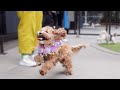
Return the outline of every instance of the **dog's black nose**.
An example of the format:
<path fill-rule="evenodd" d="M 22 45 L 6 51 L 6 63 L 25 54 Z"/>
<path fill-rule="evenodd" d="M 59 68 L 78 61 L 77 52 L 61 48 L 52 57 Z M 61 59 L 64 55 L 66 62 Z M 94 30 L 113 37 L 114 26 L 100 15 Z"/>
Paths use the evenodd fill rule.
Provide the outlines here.
<path fill-rule="evenodd" d="M 40 31 L 39 35 L 43 34 L 41 33 Z"/>

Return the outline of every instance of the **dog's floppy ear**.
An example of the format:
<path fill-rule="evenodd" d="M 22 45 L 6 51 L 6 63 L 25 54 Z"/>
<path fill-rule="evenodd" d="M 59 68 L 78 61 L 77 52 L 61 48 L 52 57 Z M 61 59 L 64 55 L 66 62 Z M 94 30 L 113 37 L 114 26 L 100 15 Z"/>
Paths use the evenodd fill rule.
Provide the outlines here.
<path fill-rule="evenodd" d="M 54 34 L 57 34 L 57 29 L 55 29 L 51 32 Z"/>
<path fill-rule="evenodd" d="M 51 32 L 54 34 L 57 32 L 54 30 Z"/>
<path fill-rule="evenodd" d="M 64 37 L 65 38 L 67 34 L 66 30 L 65 32 L 62 33 L 62 37 Z"/>

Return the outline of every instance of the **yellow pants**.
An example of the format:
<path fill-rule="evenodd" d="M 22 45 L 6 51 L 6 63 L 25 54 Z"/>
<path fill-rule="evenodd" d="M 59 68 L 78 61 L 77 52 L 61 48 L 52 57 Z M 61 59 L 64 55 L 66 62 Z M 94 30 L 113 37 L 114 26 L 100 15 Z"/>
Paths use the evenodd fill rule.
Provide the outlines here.
<path fill-rule="evenodd" d="M 18 18 L 19 18 L 18 33 L 18 38 L 19 52 L 22 54 L 31 54 L 34 49 L 35 46 L 36 48 L 37 42 L 37 32 L 42 28 L 43 12 L 41 11 L 17 11 Z"/>

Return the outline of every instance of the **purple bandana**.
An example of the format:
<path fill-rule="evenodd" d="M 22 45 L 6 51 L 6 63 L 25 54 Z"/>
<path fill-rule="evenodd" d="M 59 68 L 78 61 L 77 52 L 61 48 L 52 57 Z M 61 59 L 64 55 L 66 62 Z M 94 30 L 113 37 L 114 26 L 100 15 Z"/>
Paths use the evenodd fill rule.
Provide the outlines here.
<path fill-rule="evenodd" d="M 53 46 L 38 46 L 36 50 L 37 50 L 37 54 L 44 55 L 49 54 L 55 52 L 58 48 L 59 46 L 63 45 L 63 41 L 58 41 L 60 42 L 56 41 L 55 42 Z"/>

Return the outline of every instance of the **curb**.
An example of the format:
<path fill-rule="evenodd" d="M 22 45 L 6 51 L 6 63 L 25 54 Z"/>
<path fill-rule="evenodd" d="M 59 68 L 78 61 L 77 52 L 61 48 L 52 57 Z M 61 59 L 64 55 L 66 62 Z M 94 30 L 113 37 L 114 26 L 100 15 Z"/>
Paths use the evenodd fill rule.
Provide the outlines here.
<path fill-rule="evenodd" d="M 120 55 L 120 53 L 114 51 L 101 47 L 96 43 L 92 44 L 90 44 L 90 46 L 100 51 L 107 53 L 116 55 Z"/>

